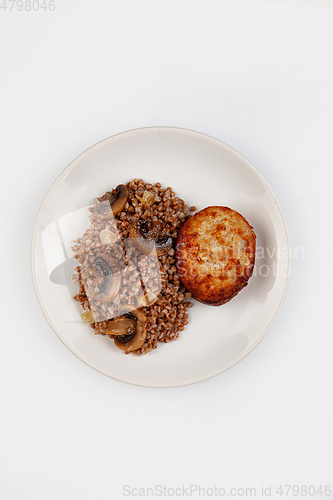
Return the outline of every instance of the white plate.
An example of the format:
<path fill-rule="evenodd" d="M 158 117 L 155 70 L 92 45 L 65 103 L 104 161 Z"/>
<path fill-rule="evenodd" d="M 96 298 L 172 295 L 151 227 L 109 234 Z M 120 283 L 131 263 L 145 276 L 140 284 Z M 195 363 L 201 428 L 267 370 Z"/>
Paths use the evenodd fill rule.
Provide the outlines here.
<path fill-rule="evenodd" d="M 222 142 L 197 132 L 177 128 L 155 127 L 130 131 L 108 138 L 85 151 L 65 169 L 49 191 L 38 214 L 32 241 L 32 271 L 36 292 L 42 309 L 51 327 L 66 346 L 83 361 L 100 372 L 115 379 L 137 385 L 155 387 L 173 387 L 199 382 L 225 371 L 243 358 L 262 340 L 278 314 L 285 296 L 289 279 L 290 267 L 289 236 L 283 213 L 272 190 L 258 171 L 240 154 Z M 120 183 L 124 183 L 136 177 L 151 183 L 161 182 L 164 187 L 171 186 L 182 199 L 200 209 L 210 205 L 228 206 L 240 212 L 254 228 L 257 238 L 257 257 L 254 274 L 247 287 L 225 306 L 213 307 L 197 303 L 189 311 L 189 324 L 176 341 L 167 344 L 159 343 L 158 348 L 145 356 L 126 355 L 115 347 L 108 337 L 95 336 L 91 328 L 80 321 L 80 309 L 72 297 L 77 292 L 70 279 L 73 273 L 72 240 L 80 237 L 88 226 L 87 207 L 93 203 L 95 198 Z"/>

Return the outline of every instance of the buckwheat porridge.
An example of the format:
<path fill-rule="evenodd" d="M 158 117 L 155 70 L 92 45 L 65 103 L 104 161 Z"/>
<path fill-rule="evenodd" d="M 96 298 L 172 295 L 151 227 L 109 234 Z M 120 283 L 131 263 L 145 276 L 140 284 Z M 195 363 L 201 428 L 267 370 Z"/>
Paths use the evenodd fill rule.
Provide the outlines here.
<path fill-rule="evenodd" d="M 82 320 L 90 325 L 96 334 L 107 335 L 114 340 L 114 345 L 127 354 L 131 352 L 137 355 L 148 353 L 157 347 L 159 342 L 167 343 L 171 340 L 176 340 L 188 323 L 188 309 L 192 306 L 190 293 L 186 291 L 177 273 L 175 255 L 175 246 L 179 230 L 196 209 L 185 204 L 170 187 L 163 188 L 160 183 L 150 184 L 140 179 L 135 179 L 125 185 L 118 185 L 112 192 L 108 191 L 89 208 L 90 225 L 81 238 L 74 241 L 73 252 L 78 262 L 73 279 L 74 284 L 80 288 L 74 298 L 83 307 Z"/>

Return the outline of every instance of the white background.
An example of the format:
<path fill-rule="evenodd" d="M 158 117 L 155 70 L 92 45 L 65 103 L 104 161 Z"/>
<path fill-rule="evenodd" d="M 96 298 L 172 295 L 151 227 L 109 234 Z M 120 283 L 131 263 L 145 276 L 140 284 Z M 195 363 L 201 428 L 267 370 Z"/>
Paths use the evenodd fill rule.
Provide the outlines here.
<path fill-rule="evenodd" d="M 198 485 L 205 487 L 255 487 L 261 499 L 261 487 L 272 485 L 271 499 L 292 498 L 274 493 L 280 485 L 333 485 L 332 319 L 332 228 L 331 187 L 333 116 L 333 1 L 124 0 L 55 0 L 55 12 L 32 12 L 0 9 L 0 130 L 1 200 L 2 204 L 0 382 L 0 500 L 122 499 L 124 486 L 139 487 Z M 293 248 L 304 247 L 304 257 L 294 258 L 290 287 L 280 315 L 263 341 L 248 357 L 227 372 L 201 384 L 175 389 L 150 389 L 131 386 L 110 379 L 92 370 L 67 350 L 47 324 L 35 297 L 30 272 L 30 244 L 34 221 L 45 194 L 61 171 L 81 152 L 102 139 L 125 130 L 152 125 L 177 126 L 201 131 L 228 143 L 250 160 L 267 179 L 281 202 L 289 227 Z"/>

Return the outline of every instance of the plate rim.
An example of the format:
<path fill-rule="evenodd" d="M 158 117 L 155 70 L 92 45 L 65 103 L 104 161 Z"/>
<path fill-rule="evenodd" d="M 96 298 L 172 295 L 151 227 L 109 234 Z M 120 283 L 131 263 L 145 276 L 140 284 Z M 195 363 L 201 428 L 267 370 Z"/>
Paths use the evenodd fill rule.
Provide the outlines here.
<path fill-rule="evenodd" d="M 223 373 L 233 367 L 248 356 L 260 343 L 265 337 L 273 325 L 277 318 L 284 302 L 289 286 L 291 271 L 291 252 L 288 253 L 288 273 L 280 300 L 270 321 L 256 342 L 249 347 L 243 354 L 229 365 L 216 373 L 190 382 L 168 385 L 153 385 L 137 383 L 113 376 L 103 371 L 87 361 L 72 349 L 70 345 L 61 335 L 57 330 L 44 306 L 41 295 L 38 288 L 34 259 L 38 226 L 45 206 L 54 190 L 61 181 L 64 176 L 74 168 L 73 165 L 80 157 L 86 154 L 92 149 L 104 142 L 119 136 L 140 131 L 172 130 L 177 131 L 188 132 L 209 138 L 220 143 L 235 154 L 242 158 L 252 170 L 261 180 L 272 197 L 275 201 L 282 223 L 288 247 L 290 249 L 290 236 L 287 221 L 279 201 L 276 195 L 266 179 L 260 171 L 243 155 L 234 148 L 223 141 L 212 136 L 195 130 L 181 127 L 165 126 L 146 126 L 123 131 L 105 138 L 89 147 L 72 160 L 60 173 L 53 182 L 46 194 L 39 208 L 34 225 L 32 234 L 30 250 L 30 269 L 35 293 L 40 307 L 50 327 L 67 349 L 88 366 L 98 372 L 111 379 L 137 387 L 145 387 L 154 389 L 183 387 L 196 384 L 213 378 Z"/>

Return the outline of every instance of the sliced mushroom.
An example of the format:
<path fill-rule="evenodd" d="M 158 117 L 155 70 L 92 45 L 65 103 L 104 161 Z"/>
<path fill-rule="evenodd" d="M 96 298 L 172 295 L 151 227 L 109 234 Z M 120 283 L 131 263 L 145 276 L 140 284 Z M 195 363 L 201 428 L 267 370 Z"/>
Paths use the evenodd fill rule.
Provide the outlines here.
<path fill-rule="evenodd" d="M 111 191 L 112 192 L 107 191 L 101 198 L 97 198 L 100 203 L 95 208 L 96 211 L 102 214 L 107 214 L 111 209 L 114 216 L 115 215 L 118 214 L 124 207 L 127 201 L 128 197 L 128 190 L 126 186 L 121 184 Z"/>
<path fill-rule="evenodd" d="M 126 342 L 130 340 L 134 337 L 136 330 L 136 319 L 131 314 L 127 314 L 122 316 L 115 318 L 111 321 L 110 320 L 108 324 L 107 331 L 108 335 L 118 337 L 121 342 Z"/>
<path fill-rule="evenodd" d="M 109 322 L 107 330 L 113 335 L 114 328 L 117 327 L 117 323 L 122 326 L 121 332 L 123 333 L 114 338 L 114 342 L 116 346 L 127 354 L 140 348 L 143 344 L 146 337 L 146 329 L 147 319 L 143 311 L 134 307 L 134 306 L 127 305 L 122 307 L 121 312 L 127 312 L 121 323 L 122 317 L 116 318 Z M 126 325 L 129 325 L 128 319 L 134 322 L 135 326 L 135 333 L 126 333 Z"/>
<path fill-rule="evenodd" d="M 168 236 L 162 236 L 163 229 L 161 223 L 156 221 L 152 222 L 150 227 L 148 229 L 149 221 L 140 219 L 140 220 L 131 224 L 130 229 L 129 235 L 137 249 L 146 255 L 149 255 L 155 248 L 157 255 L 161 255 L 167 252 L 171 248 L 172 244 L 172 238 Z"/>
<path fill-rule="evenodd" d="M 94 262 L 94 266 L 99 272 L 102 276 L 102 280 L 95 289 L 97 294 L 103 301 L 107 302 L 113 299 L 118 293 L 120 288 L 121 282 L 121 273 L 116 261 L 108 254 L 104 253 L 97 256 Z"/>

